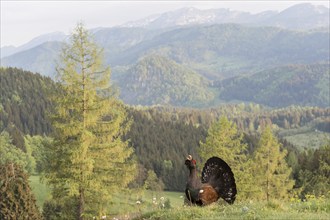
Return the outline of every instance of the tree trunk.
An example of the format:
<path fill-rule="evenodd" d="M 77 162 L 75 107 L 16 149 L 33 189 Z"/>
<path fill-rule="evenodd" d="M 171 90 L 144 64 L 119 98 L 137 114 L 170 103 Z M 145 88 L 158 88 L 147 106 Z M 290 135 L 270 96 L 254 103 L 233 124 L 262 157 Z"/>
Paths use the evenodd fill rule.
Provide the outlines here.
<path fill-rule="evenodd" d="M 81 187 L 79 190 L 79 203 L 78 218 L 76 219 L 81 220 L 85 219 L 84 218 L 83 216 L 84 210 L 85 199 L 84 196 L 84 191 Z"/>

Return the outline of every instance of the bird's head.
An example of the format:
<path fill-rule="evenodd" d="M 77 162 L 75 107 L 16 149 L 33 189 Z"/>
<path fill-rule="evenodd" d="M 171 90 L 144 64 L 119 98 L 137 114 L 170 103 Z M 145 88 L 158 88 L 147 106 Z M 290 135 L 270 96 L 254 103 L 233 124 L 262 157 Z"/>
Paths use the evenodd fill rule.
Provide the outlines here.
<path fill-rule="evenodd" d="M 191 155 L 188 155 L 188 156 L 185 161 L 185 164 L 189 170 L 190 169 L 196 168 L 196 160 L 193 159 Z"/>

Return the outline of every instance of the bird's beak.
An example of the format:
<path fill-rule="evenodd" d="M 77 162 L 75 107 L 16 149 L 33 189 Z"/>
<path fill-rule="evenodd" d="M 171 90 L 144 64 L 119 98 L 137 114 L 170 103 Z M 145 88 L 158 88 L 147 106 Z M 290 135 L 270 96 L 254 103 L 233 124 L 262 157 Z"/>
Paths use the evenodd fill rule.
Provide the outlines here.
<path fill-rule="evenodd" d="M 189 156 L 185 159 L 189 160 L 192 160 L 192 156 L 190 155 L 187 155 Z"/>

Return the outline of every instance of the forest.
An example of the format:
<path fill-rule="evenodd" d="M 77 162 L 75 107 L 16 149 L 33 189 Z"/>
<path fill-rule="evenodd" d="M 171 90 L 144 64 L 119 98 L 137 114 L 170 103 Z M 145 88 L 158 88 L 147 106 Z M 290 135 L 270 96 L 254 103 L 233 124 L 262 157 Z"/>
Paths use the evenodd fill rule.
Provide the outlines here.
<path fill-rule="evenodd" d="M 210 108 L 189 108 L 157 105 L 153 106 L 127 105 L 120 100 L 114 86 L 109 84 L 111 73 L 109 68 L 104 68 L 100 59 L 101 49 L 91 42 L 88 33 L 83 26 L 78 25 L 71 37 L 71 44 L 62 50 L 61 65 L 57 68 L 59 80 L 55 82 L 46 76 L 16 68 L 0 68 L 0 143 L 0 167 L 1 189 L 0 214 L 1 219 L 29 216 L 35 219 L 88 219 L 96 216 L 100 218 L 110 212 L 109 208 L 119 193 L 124 194 L 125 189 L 140 191 L 148 190 L 157 192 L 166 191 L 184 192 L 188 172 L 184 166 L 184 160 L 188 154 L 193 155 L 200 167 L 211 156 L 224 157 L 235 173 L 238 191 L 238 201 L 281 200 L 318 198 L 329 197 L 330 137 L 330 108 L 323 107 L 291 106 L 283 108 L 275 108 L 253 103 L 228 104 Z M 36 206 L 34 194 L 29 185 L 28 175 L 40 176 L 51 189 L 51 196 L 41 208 Z M 318 139 L 317 143 L 301 145 L 300 135 L 306 135 L 310 140 Z M 165 62 L 162 57 L 150 58 L 148 62 Z M 143 69 L 149 65 L 142 62 L 131 70 Z M 189 91 L 194 91 L 194 84 L 185 80 Z M 172 63 L 167 72 L 182 68 Z M 142 77 L 149 72 L 139 71 Z M 209 94 L 205 93 L 199 98 L 203 99 Z M 187 102 L 191 102 L 190 97 L 186 97 Z M 164 81 L 172 76 L 163 77 Z M 314 66 L 306 68 L 313 70 Z"/>

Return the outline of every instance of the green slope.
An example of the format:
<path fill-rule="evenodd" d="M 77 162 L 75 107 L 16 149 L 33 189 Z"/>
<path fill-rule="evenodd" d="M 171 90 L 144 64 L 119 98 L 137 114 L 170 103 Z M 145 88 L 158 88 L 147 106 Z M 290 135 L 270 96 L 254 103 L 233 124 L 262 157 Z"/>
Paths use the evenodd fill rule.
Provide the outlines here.
<path fill-rule="evenodd" d="M 213 93 L 208 90 L 208 82 L 202 77 L 195 72 L 173 61 L 163 57 L 155 55 L 151 55 L 141 60 L 127 71 L 126 76 L 120 79 L 119 83 L 121 86 L 121 97 L 126 103 L 133 104 L 149 105 L 162 104 L 162 105 L 197 106 L 207 105 L 214 97 Z"/>
<path fill-rule="evenodd" d="M 251 76 L 237 77 L 222 81 L 218 87 L 220 91 L 220 98 L 227 100 L 238 100 L 259 103 L 274 107 L 280 107 L 292 105 L 313 106 L 319 106 L 328 107 L 330 104 L 329 90 L 330 86 L 330 80 L 329 63 L 324 64 L 304 65 L 294 65 L 279 67 L 259 72 Z"/>

